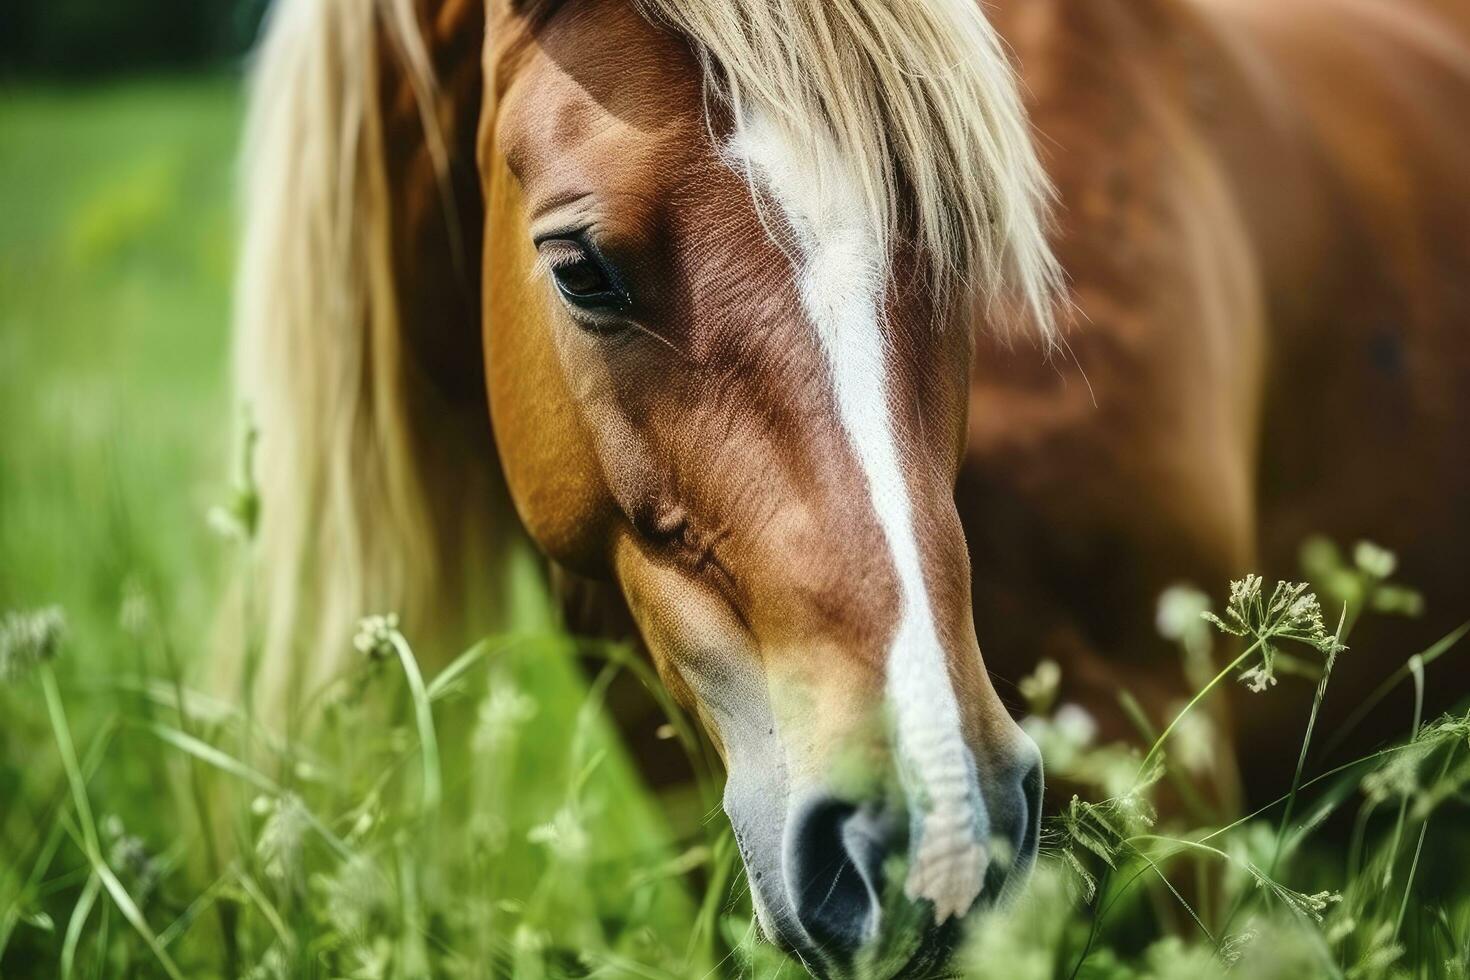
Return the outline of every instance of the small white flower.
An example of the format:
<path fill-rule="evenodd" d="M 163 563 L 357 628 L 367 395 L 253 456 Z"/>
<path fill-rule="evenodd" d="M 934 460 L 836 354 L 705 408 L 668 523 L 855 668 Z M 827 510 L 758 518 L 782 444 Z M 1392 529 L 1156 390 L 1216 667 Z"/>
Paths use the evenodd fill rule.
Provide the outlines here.
<path fill-rule="evenodd" d="M 1354 554 L 1354 562 L 1360 571 L 1373 578 L 1380 580 L 1388 579 L 1396 569 L 1397 558 L 1394 553 L 1369 541 L 1359 541 L 1355 547 Z"/>
<path fill-rule="evenodd" d="M 372 659 L 384 659 L 392 657 L 395 652 L 394 641 L 399 635 L 399 620 L 396 612 L 380 615 L 371 615 L 361 619 L 353 643 L 358 652 Z"/>
<path fill-rule="evenodd" d="M 1230 605 L 1235 606 L 1244 606 L 1250 603 L 1257 601 L 1260 597 L 1263 580 L 1260 576 L 1250 572 L 1242 580 L 1232 581 L 1230 588 Z"/>
<path fill-rule="evenodd" d="M 1053 723 L 1055 730 L 1073 746 L 1084 747 L 1092 743 L 1098 732 L 1097 722 L 1089 712 L 1078 704 L 1068 703 L 1059 707 L 1055 713 Z"/>
<path fill-rule="evenodd" d="M 1163 638 L 1176 642 L 1188 644 L 1201 633 L 1204 626 L 1200 616 L 1209 609 L 1209 599 L 1202 591 L 1186 585 L 1173 585 L 1160 594 L 1156 610 L 1156 629 Z"/>
<path fill-rule="evenodd" d="M 1032 714 L 1042 716 L 1048 713 L 1056 698 L 1061 678 L 1060 667 L 1049 658 L 1038 663 L 1034 672 L 1023 678 L 1018 685 L 1021 693 L 1026 700 Z"/>
<path fill-rule="evenodd" d="M 1239 678 L 1252 693 L 1263 693 L 1267 688 L 1277 685 L 1277 679 L 1274 673 L 1274 666 L 1268 662 L 1263 662 L 1244 671 Z"/>
<path fill-rule="evenodd" d="M 17 679 L 39 663 L 54 659 L 66 630 L 65 616 L 59 606 L 52 606 L 29 612 L 9 612 L 0 623 L 0 682 Z"/>

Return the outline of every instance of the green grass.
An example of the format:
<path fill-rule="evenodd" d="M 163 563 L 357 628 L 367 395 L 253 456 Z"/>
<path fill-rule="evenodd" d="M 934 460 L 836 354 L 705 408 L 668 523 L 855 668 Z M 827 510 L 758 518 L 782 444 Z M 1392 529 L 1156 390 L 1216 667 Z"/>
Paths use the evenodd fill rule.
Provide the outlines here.
<path fill-rule="evenodd" d="M 385 620 L 362 637 L 365 654 L 290 731 L 263 730 L 239 703 L 206 695 L 210 653 L 221 648 L 212 611 L 241 544 L 212 534 L 204 515 L 231 494 L 233 407 L 226 386 L 234 147 L 241 106 L 235 81 L 221 78 L 133 83 L 104 90 L 0 90 L 0 612 L 61 606 L 67 624 L 51 659 L 0 677 L 0 977 L 604 977 L 800 976 L 800 970 L 758 941 L 715 779 L 657 795 L 641 785 L 602 708 L 614 674 L 649 670 L 625 648 L 577 641 L 554 631 L 534 562 L 524 562 L 516 633 L 485 639 L 447 667 L 423 670 L 407 638 Z M 1306 672 L 1326 690 L 1337 599 L 1347 603 L 1343 634 L 1363 610 L 1411 608 L 1413 595 L 1389 585 L 1383 555 L 1341 559 L 1320 543 L 1309 554 L 1329 616 L 1321 629 L 1305 606 L 1289 616 L 1243 593 L 1216 631 L 1199 618 L 1204 596 L 1170 594 L 1168 620 L 1200 693 L 1197 707 L 1163 719 L 1142 716 L 1133 745 L 1095 745 L 1076 709 L 1054 703 L 1055 672 L 1044 668 L 1023 685 L 1050 771 L 1084 795 L 1050 820 L 1043 859 L 1031 890 L 1009 913 L 985 918 L 961 961 L 971 975 L 1002 977 L 1465 977 L 1470 966 L 1470 885 L 1463 881 L 1470 728 L 1463 720 L 1403 719 L 1416 741 L 1335 773 L 1312 768 L 1330 734 L 1303 717 L 1297 783 L 1279 804 L 1245 820 L 1213 804 L 1208 708 L 1224 685 Z M 1458 635 L 1384 675 L 1411 688 L 1448 669 Z M 50 641 L 40 622 L 33 637 L 0 637 L 0 667 Z M 671 708 L 673 732 L 702 764 L 706 750 Z M 1350 839 L 1318 832 L 1330 815 L 1353 829 Z M 1175 799 L 1164 820 L 1153 816 L 1158 797 Z"/>

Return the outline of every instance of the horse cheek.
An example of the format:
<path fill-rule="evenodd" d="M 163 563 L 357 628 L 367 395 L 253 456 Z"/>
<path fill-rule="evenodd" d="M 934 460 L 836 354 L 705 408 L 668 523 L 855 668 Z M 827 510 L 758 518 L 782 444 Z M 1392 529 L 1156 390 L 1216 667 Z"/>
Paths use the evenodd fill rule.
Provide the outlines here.
<path fill-rule="evenodd" d="M 483 339 L 490 415 L 500 459 L 517 513 L 535 542 L 549 557 L 573 570 L 596 578 L 605 576 L 607 534 L 616 511 L 585 424 L 566 384 L 553 339 L 554 326 L 544 293 L 531 275 L 535 259 L 514 182 L 501 164 L 500 180 L 491 180 L 485 242 Z"/>

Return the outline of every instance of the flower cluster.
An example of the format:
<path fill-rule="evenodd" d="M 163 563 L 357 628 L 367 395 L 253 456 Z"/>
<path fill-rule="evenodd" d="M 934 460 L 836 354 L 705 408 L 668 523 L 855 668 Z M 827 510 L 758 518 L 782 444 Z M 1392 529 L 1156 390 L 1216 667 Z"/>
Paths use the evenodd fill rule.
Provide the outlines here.
<path fill-rule="evenodd" d="M 395 654 L 394 641 L 399 635 L 399 618 L 394 612 L 382 615 L 371 615 L 361 619 L 353 643 L 356 650 L 363 655 L 375 660 L 387 659 Z"/>
<path fill-rule="evenodd" d="M 0 682 L 16 679 L 22 676 L 37 664 L 53 659 L 58 651 L 66 626 L 64 614 L 59 607 L 53 606 L 29 612 L 9 612 L 0 623 Z"/>
<path fill-rule="evenodd" d="M 1275 668 L 1278 641 L 1291 641 L 1308 645 L 1331 657 L 1345 649 L 1336 636 L 1326 630 L 1318 600 L 1305 583 L 1278 582 L 1268 599 L 1264 596 L 1263 581 L 1259 575 L 1248 574 L 1244 579 L 1232 581 L 1225 619 L 1207 611 L 1200 615 L 1225 633 L 1254 640 L 1260 652 L 1260 660 L 1241 673 L 1240 678 L 1251 691 L 1259 693 L 1276 683 Z"/>

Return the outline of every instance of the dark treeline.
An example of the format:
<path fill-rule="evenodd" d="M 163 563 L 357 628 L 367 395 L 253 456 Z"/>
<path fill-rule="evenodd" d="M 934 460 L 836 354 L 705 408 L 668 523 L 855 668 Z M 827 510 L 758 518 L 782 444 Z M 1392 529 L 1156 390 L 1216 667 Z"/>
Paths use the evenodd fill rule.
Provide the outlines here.
<path fill-rule="evenodd" d="M 120 73 L 199 67 L 239 57 L 252 43 L 268 0 L 0 0 L 0 77 L 92 78 Z"/>

